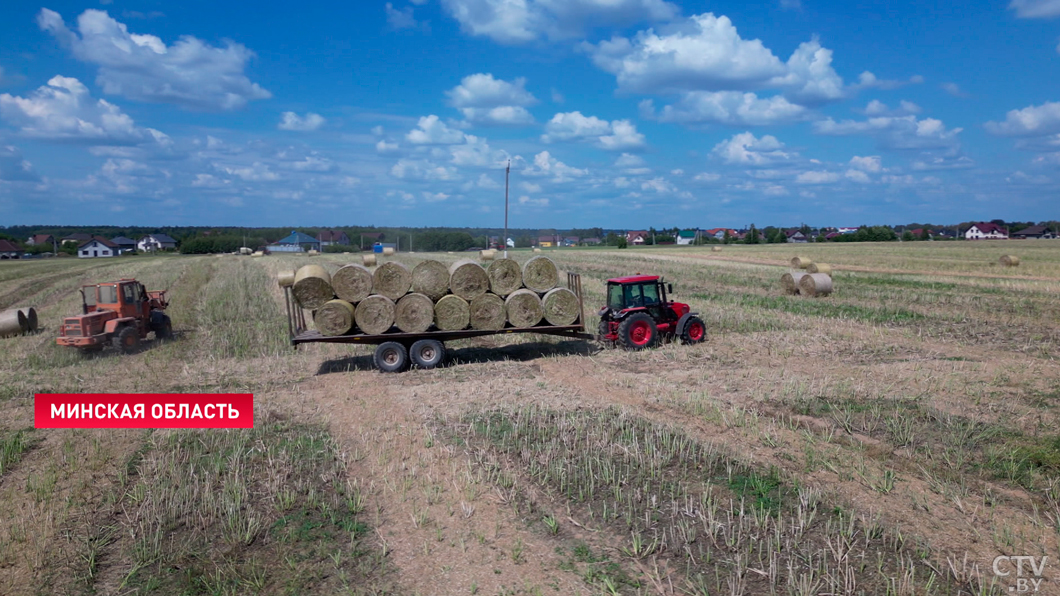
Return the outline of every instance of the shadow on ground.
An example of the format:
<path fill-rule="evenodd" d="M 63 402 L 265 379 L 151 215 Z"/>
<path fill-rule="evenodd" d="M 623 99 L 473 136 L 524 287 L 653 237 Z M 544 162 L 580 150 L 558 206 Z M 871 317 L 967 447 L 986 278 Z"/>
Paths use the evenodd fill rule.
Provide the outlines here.
<path fill-rule="evenodd" d="M 505 361 L 527 362 L 548 356 L 594 355 L 603 349 L 597 344 L 587 340 L 571 340 L 557 343 L 541 342 L 534 342 L 495 347 L 483 346 L 472 346 L 448 350 L 446 362 L 442 366 L 452 366 L 460 364 Z M 375 370 L 371 354 L 324 361 L 317 371 L 317 375 L 346 372 Z"/>

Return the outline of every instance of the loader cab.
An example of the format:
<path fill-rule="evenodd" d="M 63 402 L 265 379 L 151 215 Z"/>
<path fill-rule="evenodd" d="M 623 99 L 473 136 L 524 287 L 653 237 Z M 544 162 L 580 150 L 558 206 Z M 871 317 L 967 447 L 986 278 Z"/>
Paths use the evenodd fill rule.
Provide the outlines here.
<path fill-rule="evenodd" d="M 139 281 L 124 279 L 119 281 L 83 286 L 81 291 L 83 298 L 83 313 L 87 314 L 91 312 L 108 311 L 117 313 L 120 318 L 130 317 L 137 318 L 145 316 L 149 311 L 148 297 L 144 287 Z"/>
<path fill-rule="evenodd" d="M 656 322 L 666 322 L 672 319 L 677 320 L 668 299 L 668 293 L 672 293 L 672 286 L 663 282 L 659 276 L 636 275 L 608 280 L 608 297 L 607 306 L 614 314 L 634 309 L 645 309 Z"/>

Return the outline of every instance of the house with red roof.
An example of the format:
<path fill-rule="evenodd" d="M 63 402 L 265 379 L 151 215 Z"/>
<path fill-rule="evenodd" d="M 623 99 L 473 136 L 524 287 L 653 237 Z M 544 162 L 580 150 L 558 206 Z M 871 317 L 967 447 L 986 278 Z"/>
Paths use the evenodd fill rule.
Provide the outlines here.
<path fill-rule="evenodd" d="M 964 234 L 965 238 L 969 240 L 988 239 L 1008 239 L 1008 230 L 994 223 L 985 222 L 981 222 L 972 225 Z"/>

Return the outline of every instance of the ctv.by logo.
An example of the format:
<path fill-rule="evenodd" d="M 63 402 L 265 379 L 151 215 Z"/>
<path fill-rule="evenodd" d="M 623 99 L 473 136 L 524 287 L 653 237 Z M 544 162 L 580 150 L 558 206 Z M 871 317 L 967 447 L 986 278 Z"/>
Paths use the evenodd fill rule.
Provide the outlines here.
<path fill-rule="evenodd" d="M 1045 579 L 1042 575 L 1049 556 L 1040 557 L 1028 556 L 998 556 L 993 561 L 992 569 L 995 575 L 1015 583 L 1008 586 L 1008 593 L 1037 593 Z"/>

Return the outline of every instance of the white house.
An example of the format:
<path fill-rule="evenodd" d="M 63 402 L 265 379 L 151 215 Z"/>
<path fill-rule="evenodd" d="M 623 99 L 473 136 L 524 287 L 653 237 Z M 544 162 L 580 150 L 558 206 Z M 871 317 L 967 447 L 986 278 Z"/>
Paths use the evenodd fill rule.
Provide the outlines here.
<path fill-rule="evenodd" d="M 980 222 L 972 225 L 965 233 L 965 238 L 969 240 L 988 239 L 1008 239 L 1008 234 L 1007 230 L 993 223 Z"/>
<path fill-rule="evenodd" d="M 118 246 L 112 242 L 102 237 L 94 237 L 94 238 L 80 245 L 77 253 L 79 258 L 87 258 L 112 257 L 118 254 Z"/>
<path fill-rule="evenodd" d="M 137 248 L 140 252 L 145 252 L 168 249 L 175 249 L 177 241 L 165 234 L 158 233 L 145 236 L 138 241 Z"/>

